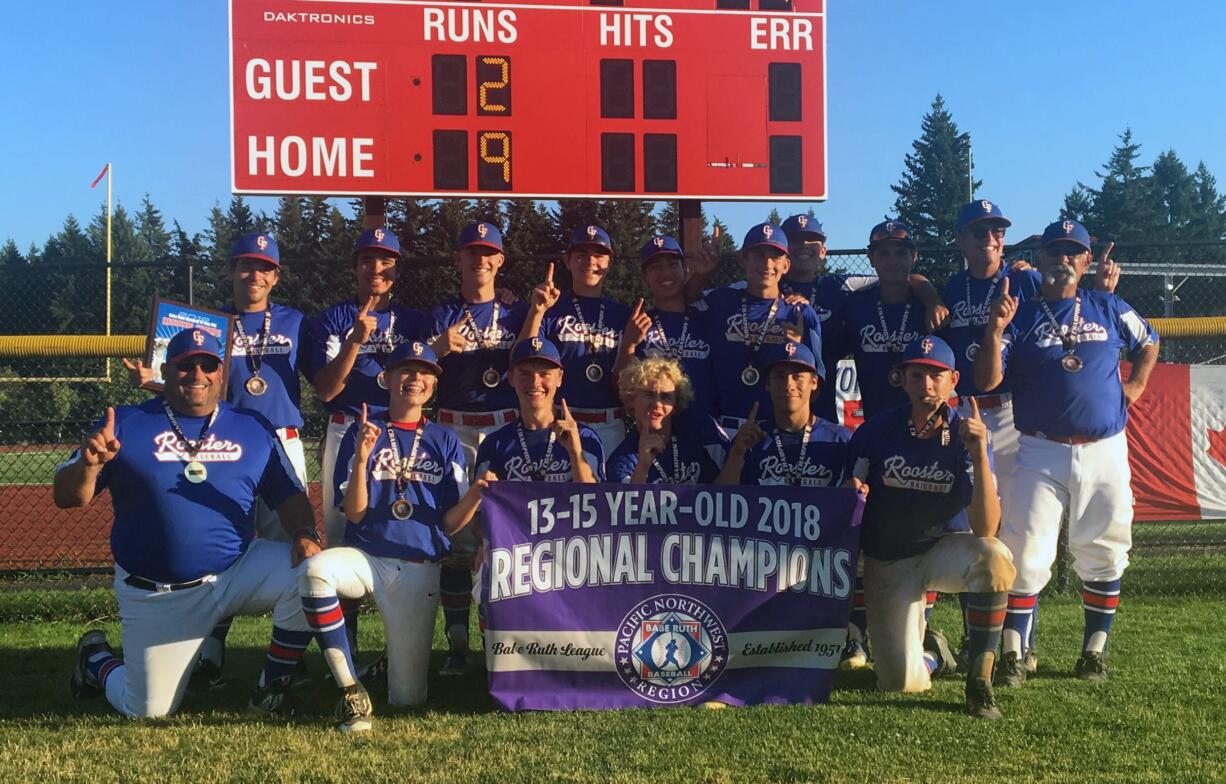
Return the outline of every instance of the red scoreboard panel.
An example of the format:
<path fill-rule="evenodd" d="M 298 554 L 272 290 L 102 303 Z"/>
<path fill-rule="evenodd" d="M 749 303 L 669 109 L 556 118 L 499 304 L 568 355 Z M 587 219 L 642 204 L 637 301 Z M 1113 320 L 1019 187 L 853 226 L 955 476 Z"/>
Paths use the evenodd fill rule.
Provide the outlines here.
<path fill-rule="evenodd" d="M 254 194 L 400 195 L 474 197 L 822 200 L 827 193 L 824 0 L 623 0 L 547 0 L 543 2 L 422 2 L 418 0 L 230 0 L 233 191 Z"/>

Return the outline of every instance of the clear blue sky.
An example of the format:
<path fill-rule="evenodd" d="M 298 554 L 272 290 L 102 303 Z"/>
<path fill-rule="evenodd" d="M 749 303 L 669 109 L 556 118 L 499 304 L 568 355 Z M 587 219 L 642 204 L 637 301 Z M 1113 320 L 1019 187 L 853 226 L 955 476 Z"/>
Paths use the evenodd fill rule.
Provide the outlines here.
<path fill-rule="evenodd" d="M 1226 29 L 1226 1 L 1184 0 L 1177 2 L 987 2 L 896 0 L 828 0 L 829 202 L 815 206 L 835 248 L 862 246 L 869 227 L 890 210 L 905 155 L 934 96 L 941 92 L 960 127 L 973 136 L 976 173 L 985 183 L 977 196 L 999 201 L 1015 222 L 1014 234 L 1037 232 L 1056 215 L 1065 193 L 1078 180 L 1091 182 L 1124 128 L 1131 125 L 1145 164 L 1170 147 L 1192 168 L 1202 159 L 1226 187 L 1226 104 L 1220 96 L 1226 81 L 1220 38 Z M 180 2 L 125 0 L 106 3 L 45 0 L 5 4 L 0 127 L 4 187 L 0 189 L 0 241 L 13 237 L 23 251 L 57 231 L 68 212 L 85 222 L 98 210 L 103 193 L 87 186 L 108 159 L 116 168 L 116 198 L 133 210 L 147 191 L 168 221 L 177 218 L 190 233 L 202 230 L 210 206 L 229 200 L 227 14 L 224 0 Z M 769 204 L 712 204 L 707 210 L 728 222 L 736 238 L 764 215 Z M 272 200 L 255 199 L 256 206 L 271 210 Z"/>

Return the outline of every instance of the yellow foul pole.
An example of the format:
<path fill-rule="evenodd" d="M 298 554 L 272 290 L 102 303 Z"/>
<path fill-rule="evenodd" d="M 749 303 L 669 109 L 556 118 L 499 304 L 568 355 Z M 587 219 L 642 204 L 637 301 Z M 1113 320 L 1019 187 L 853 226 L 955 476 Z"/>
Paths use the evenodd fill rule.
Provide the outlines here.
<path fill-rule="evenodd" d="M 107 183 L 106 232 L 106 258 L 105 305 L 106 315 L 105 322 L 106 335 L 112 335 L 112 202 L 112 195 L 113 173 L 112 167 L 109 162 L 106 167 Z"/>

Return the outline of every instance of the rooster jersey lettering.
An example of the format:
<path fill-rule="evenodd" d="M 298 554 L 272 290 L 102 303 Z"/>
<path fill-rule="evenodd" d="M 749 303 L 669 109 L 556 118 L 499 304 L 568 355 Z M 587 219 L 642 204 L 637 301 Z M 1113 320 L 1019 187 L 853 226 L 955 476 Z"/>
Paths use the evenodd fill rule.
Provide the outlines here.
<path fill-rule="evenodd" d="M 798 486 L 825 487 L 838 486 L 843 480 L 845 472 L 847 448 L 851 433 L 848 429 L 818 417 L 811 431 L 809 442 L 801 456 L 803 431 L 788 431 L 775 427 L 767 429 L 767 436 L 746 453 L 741 476 L 741 484 L 762 486 L 789 485 L 799 466 Z M 777 435 L 783 450 L 782 459 L 775 439 Z"/>
<path fill-rule="evenodd" d="M 524 323 L 528 306 L 523 300 L 510 305 L 497 303 L 497 326 L 490 325 L 494 314 L 494 301 L 466 305 L 456 296 L 433 308 L 431 312 L 431 341 L 442 335 L 453 325 L 462 322 L 461 332 L 466 341 L 462 351 L 449 353 L 439 360 L 444 372 L 439 380 L 438 399 L 444 408 L 459 411 L 484 412 L 518 408 L 517 399 L 505 376 L 508 369 L 510 352 Z M 482 375 L 492 368 L 502 378 L 495 388 L 486 387 Z M 472 322 L 468 322 L 465 309 L 472 313 Z M 473 322 L 481 334 L 472 332 Z"/>
<path fill-rule="evenodd" d="M 523 429 L 524 438 L 531 464 L 525 459 L 518 435 L 518 423 L 511 423 L 500 428 L 485 438 L 478 447 L 475 477 L 491 471 L 502 481 L 538 481 L 533 472 L 543 470 L 545 482 L 573 482 L 572 468 L 568 452 L 556 438 L 550 454 L 550 428 Z M 578 425 L 583 454 L 598 483 L 605 480 L 605 458 L 601 442 L 595 431 L 583 424 Z M 549 465 L 542 465 L 549 452 Z"/>
<path fill-rule="evenodd" d="M 308 375 L 310 323 L 300 311 L 278 304 L 272 304 L 269 335 L 263 336 L 264 311 L 237 313 L 245 338 L 236 336 L 232 347 L 226 399 L 234 406 L 257 411 L 278 428 L 294 427 L 301 428 L 304 424 L 300 408 L 300 374 Z M 253 375 L 252 364 L 258 366 L 260 378 L 267 383 L 267 390 L 262 395 L 252 395 L 245 386 Z"/>
<path fill-rule="evenodd" d="M 907 398 L 901 387 L 894 387 L 888 379 L 904 347 L 924 334 L 925 308 L 914 295 L 910 295 L 905 303 L 880 303 L 878 288 L 872 287 L 853 293 L 849 298 L 844 311 L 844 319 L 837 339 L 839 356 L 851 354 L 855 363 L 864 416 L 868 419 L 893 406 L 906 402 Z M 885 331 L 882 330 L 882 313 L 884 313 Z"/>
<path fill-rule="evenodd" d="M 606 297 L 599 298 L 579 297 L 568 291 L 543 316 L 541 335 L 554 342 L 561 356 L 564 374 L 559 394 L 571 407 L 581 409 L 612 409 L 620 405 L 613 381 L 613 368 L 621 335 L 629 319 L 629 308 Z M 599 381 L 593 382 L 587 376 L 587 369 L 593 362 L 603 370 Z M 584 318 L 581 323 L 576 313 L 576 303 Z"/>
<path fill-rule="evenodd" d="M 957 370 L 961 375 L 955 392 L 961 396 L 984 394 L 1004 394 L 1010 390 L 1007 380 L 993 390 L 982 391 L 976 389 L 974 381 L 974 363 L 993 302 L 1000 294 L 1000 283 L 1007 274 L 1010 284 L 1010 295 L 1019 298 L 1019 304 L 1037 296 L 1041 283 L 1041 276 L 1034 270 L 1003 271 L 1004 267 L 989 279 L 979 279 L 962 270 L 951 277 L 944 291 L 944 301 L 950 311 L 949 322 L 942 335 L 954 351 Z"/>

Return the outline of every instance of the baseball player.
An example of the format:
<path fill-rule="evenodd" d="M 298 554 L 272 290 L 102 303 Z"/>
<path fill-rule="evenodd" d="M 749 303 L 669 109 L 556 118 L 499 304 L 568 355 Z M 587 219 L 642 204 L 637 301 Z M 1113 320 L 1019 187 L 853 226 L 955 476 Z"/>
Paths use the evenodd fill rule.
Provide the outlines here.
<path fill-rule="evenodd" d="M 711 345 L 706 308 L 690 305 L 686 292 L 689 276 L 682 249 L 674 238 L 656 234 L 640 248 L 641 276 L 651 293 L 653 307 L 645 308 L 642 299 L 637 303 L 631 313 L 622 336 L 615 370 L 617 374 L 635 358 L 659 357 L 677 359 L 693 388 L 693 399 L 687 408 L 692 413 L 713 416 L 715 412 L 715 383 L 711 360 Z"/>
<path fill-rule="evenodd" d="M 343 547 L 334 547 L 306 561 L 297 578 L 306 619 L 314 629 L 335 682 L 343 689 L 336 727 L 342 731 L 362 731 L 371 729 L 372 706 L 355 670 L 339 601 L 372 595 L 383 619 L 386 639 L 388 699 L 392 706 L 423 704 L 427 695 L 427 673 L 438 603 L 440 560 L 451 549 L 448 537 L 470 522 L 479 500 L 479 487 L 469 488 L 464 456 L 457 437 L 449 428 L 427 421 L 422 411 L 435 392 L 441 370 L 429 345 L 415 341 L 398 346 L 388 359 L 386 369 L 390 400 L 385 422 L 371 419 L 363 412 L 342 441 L 338 455 L 336 496 L 348 521 Z"/>
<path fill-rule="evenodd" d="M 814 308 L 805 303 L 789 304 L 782 295 L 780 283 L 789 270 L 788 239 L 780 228 L 769 222 L 753 226 L 746 235 L 738 258 L 746 276 L 743 286 L 734 285 L 708 292 L 704 298 L 711 330 L 713 364 L 718 396 L 717 404 L 720 424 L 731 432 L 737 430 L 754 404 L 758 403 L 764 418 L 771 419 L 770 401 L 762 381 L 761 351 L 766 346 L 794 340 L 805 343 L 817 358 L 821 356 L 821 326 Z M 824 379 L 825 369 L 819 364 L 819 373 Z"/>
<path fill-rule="evenodd" d="M 299 434 L 304 421 L 300 408 L 300 374 L 305 374 L 309 322 L 300 311 L 271 301 L 270 296 L 280 279 L 279 249 L 273 237 L 264 231 L 246 233 L 236 240 L 230 252 L 229 271 L 232 287 L 232 305 L 224 310 L 236 314 L 234 342 L 231 349 L 226 398 L 232 406 L 259 412 L 273 425 L 300 482 L 305 486 L 307 481 L 304 447 Z M 225 641 L 231 622 L 224 618 L 202 646 L 200 663 L 189 684 L 191 692 L 221 686 L 225 655 Z M 274 510 L 257 497 L 255 526 L 258 537 L 287 542 L 285 531 Z M 152 369 L 126 359 L 122 361 L 137 385 L 148 382 L 153 376 Z"/>
<path fill-rule="evenodd" d="M 812 413 L 812 403 L 821 384 L 816 359 L 808 347 L 795 341 L 770 348 L 765 356 L 766 384 L 773 404 L 774 420 L 764 430 L 752 416 L 742 426 L 734 438 L 719 478 L 719 484 L 778 485 L 817 487 L 839 486 L 844 476 L 847 444 L 851 434 L 848 429 L 825 420 Z"/>
<path fill-rule="evenodd" d="M 444 371 L 439 384 L 439 422 L 452 428 L 459 438 L 469 467 L 475 465 L 478 445 L 488 435 L 515 419 L 516 397 L 506 377 L 512 347 L 523 328 L 528 306 L 525 302 L 505 303 L 497 296 L 496 278 L 505 261 L 501 231 L 489 222 L 473 222 L 462 229 L 455 258 L 460 277 L 460 295 L 436 306 L 431 313 L 432 345 Z M 475 531 L 471 528 L 460 534 L 442 568 L 440 592 L 450 650 L 442 674 L 459 675 L 467 667 L 472 581 L 472 559 L 476 551 Z"/>
<path fill-rule="evenodd" d="M 791 268 L 781 283 L 781 291 L 786 295 L 800 295 L 815 309 L 821 323 L 823 334 L 829 338 L 838 335 L 842 329 L 843 309 L 851 293 L 877 283 L 874 276 L 828 273 L 825 268 L 827 235 L 819 221 L 808 213 L 789 216 L 780 226 L 788 238 Z M 948 312 L 935 289 L 925 276 L 912 272 L 908 277 L 908 287 L 924 306 L 927 323 L 932 327 L 941 323 L 948 317 Z M 831 421 L 836 419 L 835 384 L 824 384 L 817 398 L 816 413 Z M 822 361 L 827 371 L 833 377 L 838 362 L 845 354 L 840 354 L 838 342 L 828 338 L 823 343 Z"/>
<path fill-rule="evenodd" d="M 859 427 L 850 440 L 848 459 L 853 474 L 847 485 L 867 493 L 861 537 L 868 616 L 873 635 L 878 689 L 890 691 L 925 691 L 932 675 L 953 670 L 953 660 L 947 645 L 925 651 L 925 593 L 932 590 L 950 593 L 967 592 L 970 627 L 969 669 L 966 684 L 966 708 L 976 718 L 1001 718 L 992 690 L 992 672 L 1005 614 L 1006 592 L 1015 575 L 1009 551 L 995 536 L 1001 517 L 993 474 L 987 429 L 971 401 L 972 416 L 964 418 L 947 405 L 958 380 L 952 349 L 940 337 L 924 336 L 906 346 L 898 364 L 908 402 L 885 410 Z"/>
<path fill-rule="evenodd" d="M 620 375 L 619 382 L 622 396 L 631 406 L 635 428 L 608 460 L 607 471 L 610 482 L 682 484 L 712 484 L 718 477 L 727 455 L 728 436 L 709 416 L 688 413 L 687 408 L 692 399 L 692 387 L 676 359 L 651 358 L 632 362 Z M 756 413 L 756 405 L 751 408 L 751 416 Z"/>
<path fill-rule="evenodd" d="M 572 282 L 571 291 L 562 295 L 552 283 L 553 264 L 549 265 L 545 282 L 534 290 L 520 340 L 536 336 L 543 337 L 554 343 L 560 350 L 564 373 L 561 395 L 572 406 L 570 410 L 576 420 L 589 426 L 599 435 L 606 455 L 611 453 L 625 436 L 625 426 L 613 374 L 619 338 L 628 323 L 629 308 L 603 295 L 603 286 L 609 271 L 612 251 L 610 238 L 604 229 L 594 224 L 573 231 L 563 260 Z"/>
<path fill-rule="evenodd" d="M 321 549 L 313 509 L 275 431 L 262 416 L 220 402 L 223 348 L 217 338 L 201 329 L 187 329 L 171 338 L 161 373 L 166 382 L 163 394 L 142 404 L 111 409 L 68 460 L 56 469 L 53 490 L 59 508 L 85 507 L 102 489 L 110 489 L 115 513 L 110 544 L 115 561 L 114 585 L 123 629 L 124 659 L 116 657 L 101 630 L 87 631 L 77 643 L 78 660 L 69 684 L 77 696 L 103 692 L 116 711 L 131 717 L 161 717 L 177 710 L 204 640 L 223 617 L 273 612 L 272 642 L 250 707 L 268 714 L 287 712 L 289 676 L 312 637 L 297 596 L 293 567 Z M 293 544 L 254 538 L 252 515 L 257 496 L 275 509 Z"/>
<path fill-rule="evenodd" d="M 998 684 L 1015 686 L 1025 682 L 1024 652 L 1034 599 L 1050 578 L 1062 516 L 1068 514 L 1069 546 L 1076 572 L 1082 580 L 1085 623 L 1082 652 L 1074 670 L 1079 677 L 1096 681 L 1106 678 L 1105 650 L 1120 591 L 1120 578 L 1128 563 L 1133 512 L 1125 425 L 1128 407 L 1142 395 L 1158 356 L 1158 333 L 1125 302 L 1113 294 L 1079 289 L 1077 284 L 1091 263 L 1091 240 L 1085 228 L 1074 220 L 1052 222 L 1044 231 L 1036 261 L 1041 278 L 1040 295 L 1020 305 L 1007 278 L 1002 280 L 976 361 L 976 385 L 989 390 L 1007 380 L 1013 393 L 1014 424 L 1020 435 L 1010 490 L 1005 502 L 1001 538 L 1013 553 L 1019 572 L 1012 588 Z M 1122 350 L 1133 360 L 1131 377 L 1121 382 L 1119 357 Z"/>

